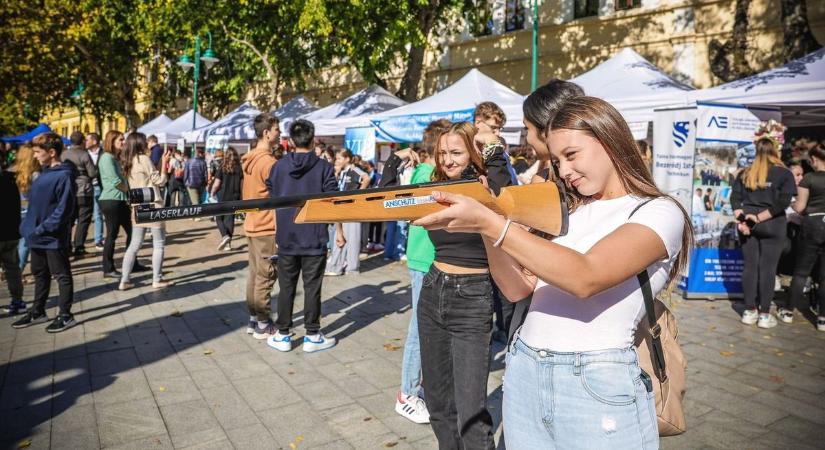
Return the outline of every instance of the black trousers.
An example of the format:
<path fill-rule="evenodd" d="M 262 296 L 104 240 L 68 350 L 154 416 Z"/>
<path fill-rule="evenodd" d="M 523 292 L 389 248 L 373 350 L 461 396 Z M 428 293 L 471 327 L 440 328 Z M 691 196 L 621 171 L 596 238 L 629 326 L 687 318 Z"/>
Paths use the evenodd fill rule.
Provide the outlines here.
<path fill-rule="evenodd" d="M 773 297 L 777 268 L 786 237 L 787 218 L 783 215 L 758 224 L 751 230 L 751 236 L 740 236 L 744 260 L 744 267 L 742 279 L 745 303 L 748 309 L 759 308 L 760 313 L 768 313 Z"/>
<path fill-rule="evenodd" d="M 234 221 L 234 214 L 230 214 L 228 215 L 223 215 L 215 217 L 217 227 L 222 237 L 228 236 L 231 237 L 234 235 L 235 222 Z"/>
<path fill-rule="evenodd" d="M 69 257 L 69 249 L 46 250 L 32 248 L 30 252 L 31 258 L 31 268 L 35 283 L 35 289 L 34 300 L 32 308 L 36 315 L 45 314 L 46 303 L 49 297 L 52 275 L 57 280 L 59 291 L 59 315 L 70 315 L 73 301 L 73 281 Z"/>
<path fill-rule="evenodd" d="M 825 252 L 825 216 L 803 216 L 801 231 L 796 242 L 796 256 L 792 282 L 790 288 L 790 308 L 805 309 L 808 303 L 802 301 L 804 287 L 807 279 L 819 259 L 820 261 L 818 272 L 814 278 L 819 282 L 819 288 L 816 292 L 820 315 L 825 315 L 825 266 L 820 259 Z"/>
<path fill-rule="evenodd" d="M 508 345 L 511 343 L 515 333 L 523 324 L 529 311 L 532 300 L 532 292 L 529 296 L 515 303 L 514 302 L 513 316 L 508 331 Z"/>
<path fill-rule="evenodd" d="M 383 226 L 383 222 L 370 222 L 368 229 L 367 242 L 375 244 L 380 243 L 382 239 Z"/>
<path fill-rule="evenodd" d="M 119 229 L 123 228 L 127 236 L 127 249 L 131 238 L 132 226 L 129 207 L 125 201 L 115 200 L 99 200 L 100 209 L 104 217 L 106 226 L 106 235 L 104 243 L 103 258 L 103 269 L 104 273 L 112 272 L 116 270 L 114 259 L 115 243 L 119 233 Z"/>
<path fill-rule="evenodd" d="M 279 289 L 277 304 L 277 311 L 278 315 L 276 323 L 281 334 L 288 334 L 293 325 L 292 320 L 295 296 L 299 275 L 302 275 L 304 291 L 304 326 L 308 335 L 318 334 L 320 327 L 321 305 L 321 292 L 322 282 L 326 265 L 326 256 L 285 255 L 281 254 L 278 259 L 277 265 Z"/>
<path fill-rule="evenodd" d="M 424 278 L 417 313 L 422 364 L 422 377 L 431 426 L 437 438 L 440 450 L 477 449 L 494 449 L 492 418 L 487 408 L 487 382 L 490 365 L 493 304 L 491 277 L 487 274 L 455 275 L 442 272 L 433 265 Z"/>
<path fill-rule="evenodd" d="M 512 303 L 505 298 L 493 281 L 493 293 L 495 325 L 496 329 L 504 332 L 507 334 L 511 326 L 515 307 L 515 303 Z"/>
<path fill-rule="evenodd" d="M 89 227 L 92 221 L 92 217 L 94 208 L 94 201 L 93 196 L 77 196 L 76 201 L 75 208 L 72 222 L 77 221 L 75 230 L 73 247 L 75 251 L 84 249 Z"/>

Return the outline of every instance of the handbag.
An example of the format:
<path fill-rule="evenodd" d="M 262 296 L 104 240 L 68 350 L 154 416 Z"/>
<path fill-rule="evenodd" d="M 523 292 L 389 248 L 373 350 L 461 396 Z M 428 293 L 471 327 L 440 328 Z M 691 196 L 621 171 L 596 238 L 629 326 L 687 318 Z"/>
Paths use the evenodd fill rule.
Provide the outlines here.
<path fill-rule="evenodd" d="M 686 389 L 686 373 L 687 363 L 678 341 L 678 328 L 675 317 L 666 304 L 653 295 L 647 270 L 643 270 L 637 276 L 643 295 L 646 314 L 637 329 L 634 339 L 640 367 L 648 375 L 653 374 L 652 380 L 659 436 L 672 436 L 684 433 L 686 429 L 686 423 L 683 406 Z M 631 216 L 647 202 L 643 202 L 631 212 Z"/>

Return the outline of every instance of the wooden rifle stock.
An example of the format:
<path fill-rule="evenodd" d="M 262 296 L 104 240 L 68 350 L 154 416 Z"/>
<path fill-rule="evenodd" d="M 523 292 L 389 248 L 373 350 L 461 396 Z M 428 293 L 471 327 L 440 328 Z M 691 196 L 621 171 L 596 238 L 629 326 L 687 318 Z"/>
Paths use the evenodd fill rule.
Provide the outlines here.
<path fill-rule="evenodd" d="M 431 183 L 361 190 L 249 200 L 232 201 L 184 207 L 152 208 L 148 205 L 140 205 L 135 208 L 136 222 L 142 223 L 286 208 L 299 208 L 294 223 L 374 222 L 398 220 L 414 220 L 447 207 L 432 200 L 431 193 L 435 190 L 463 195 L 473 198 L 494 211 L 516 222 L 555 236 L 566 234 L 568 214 L 563 185 L 551 182 L 505 187 L 496 198 L 478 180 Z"/>

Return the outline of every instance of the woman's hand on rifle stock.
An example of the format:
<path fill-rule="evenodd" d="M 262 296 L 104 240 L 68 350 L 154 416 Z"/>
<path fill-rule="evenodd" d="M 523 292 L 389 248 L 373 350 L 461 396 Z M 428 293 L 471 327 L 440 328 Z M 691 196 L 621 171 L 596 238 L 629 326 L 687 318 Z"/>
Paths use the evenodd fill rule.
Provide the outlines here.
<path fill-rule="evenodd" d="M 436 191 L 432 195 L 437 202 L 449 207 L 421 218 L 413 222 L 414 225 L 421 226 L 429 230 L 443 229 L 450 232 L 462 232 L 481 233 L 486 228 L 497 222 L 498 215 L 474 199 L 463 195 Z"/>

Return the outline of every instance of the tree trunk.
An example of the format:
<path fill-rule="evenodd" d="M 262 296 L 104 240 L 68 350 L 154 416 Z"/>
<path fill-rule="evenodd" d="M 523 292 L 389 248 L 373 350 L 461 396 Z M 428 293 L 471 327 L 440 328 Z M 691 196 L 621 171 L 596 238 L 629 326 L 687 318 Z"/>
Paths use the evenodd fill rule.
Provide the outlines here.
<path fill-rule="evenodd" d="M 435 24 L 438 17 L 444 8 L 441 1 L 435 0 L 430 0 L 426 6 L 421 6 L 416 13 L 416 19 L 424 39 L 421 43 L 412 45 L 407 60 L 407 67 L 396 95 L 400 98 L 406 101 L 411 102 L 418 100 L 418 95 L 419 85 L 422 75 L 427 42 L 429 41 L 430 32 Z"/>
<path fill-rule="evenodd" d="M 730 39 L 723 43 L 715 39 L 709 43 L 710 68 L 712 73 L 724 82 L 729 82 L 754 74 L 747 60 L 747 34 L 749 25 L 748 12 L 751 0 L 736 0 L 733 31 Z"/>
<path fill-rule="evenodd" d="M 139 127 L 141 120 L 136 110 L 134 95 L 134 89 L 131 83 L 124 83 L 124 87 L 122 92 L 123 108 L 122 113 L 126 120 L 126 126 L 127 130 L 132 127 Z"/>
<path fill-rule="evenodd" d="M 802 57 L 822 47 L 811 31 L 808 20 L 806 0 L 780 0 L 783 32 L 783 56 L 785 63 Z"/>

